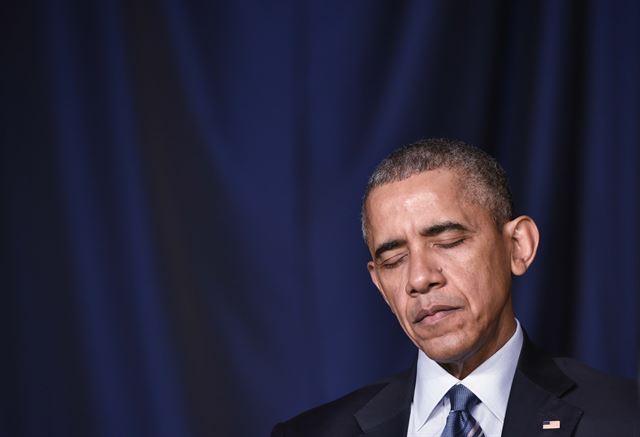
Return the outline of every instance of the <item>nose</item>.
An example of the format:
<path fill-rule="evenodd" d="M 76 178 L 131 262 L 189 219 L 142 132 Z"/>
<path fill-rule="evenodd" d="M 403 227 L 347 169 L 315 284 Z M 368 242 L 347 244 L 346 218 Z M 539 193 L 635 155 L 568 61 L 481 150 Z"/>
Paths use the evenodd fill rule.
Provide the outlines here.
<path fill-rule="evenodd" d="M 418 253 L 413 255 L 409 261 L 408 278 L 406 284 L 406 292 L 411 295 L 414 294 L 426 293 L 433 289 L 441 287 L 445 284 L 446 280 L 441 266 L 439 266 L 435 259 L 428 257 L 423 253 Z"/>

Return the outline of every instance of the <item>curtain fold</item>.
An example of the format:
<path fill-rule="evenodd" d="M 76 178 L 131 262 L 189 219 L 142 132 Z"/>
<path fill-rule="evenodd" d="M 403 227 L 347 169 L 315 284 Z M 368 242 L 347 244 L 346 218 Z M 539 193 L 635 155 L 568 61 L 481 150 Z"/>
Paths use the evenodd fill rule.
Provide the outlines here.
<path fill-rule="evenodd" d="M 3 303 L 0 314 L 2 344 L 0 434 L 16 436 L 142 436 L 266 435 L 275 422 L 409 366 L 416 352 L 369 280 L 359 221 L 361 195 L 372 168 L 392 149 L 423 137 L 453 137 L 475 144 L 494 154 L 510 174 L 517 212 L 533 216 L 541 230 L 541 246 L 532 270 L 513 284 L 517 316 L 533 340 L 553 354 L 574 356 L 605 372 L 637 378 L 640 337 L 640 182 L 637 174 L 640 162 L 640 6 L 635 2 L 376 2 L 185 2 L 78 2 L 59 0 L 9 5 L 2 14 L 2 114 L 0 172 Z"/>

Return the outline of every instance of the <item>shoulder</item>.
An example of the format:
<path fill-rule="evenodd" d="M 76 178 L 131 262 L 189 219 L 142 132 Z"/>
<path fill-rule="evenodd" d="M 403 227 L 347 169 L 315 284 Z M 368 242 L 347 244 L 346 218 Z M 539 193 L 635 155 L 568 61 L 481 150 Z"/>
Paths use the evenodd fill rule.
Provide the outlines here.
<path fill-rule="evenodd" d="M 338 437 L 356 436 L 362 433 L 361 425 L 356 417 L 357 413 L 365 411 L 382 399 L 394 401 L 393 395 L 389 398 L 389 392 L 393 392 L 400 387 L 402 392 L 412 387 L 415 379 L 415 366 L 406 371 L 370 385 L 358 389 L 340 398 L 313 408 L 275 426 L 272 433 L 272 437 L 292 437 L 296 436 L 315 437 L 325 436 Z"/>
<path fill-rule="evenodd" d="M 602 412 L 600 407 L 604 402 L 612 409 L 628 412 L 637 407 L 638 401 L 638 387 L 635 381 L 608 375 L 574 359 L 565 357 L 551 357 L 531 343 L 526 334 L 518 366 L 520 371 L 545 391 L 559 395 L 563 399 L 587 412 L 594 407 L 596 412 Z"/>
<path fill-rule="evenodd" d="M 605 399 L 612 403 L 617 404 L 632 405 L 637 404 L 637 386 L 634 381 L 609 375 L 594 369 L 574 359 L 573 358 L 554 358 L 555 363 L 564 373 L 576 383 L 574 398 L 575 397 L 582 394 L 597 398 L 599 403 Z"/>
<path fill-rule="evenodd" d="M 571 358 L 553 358 L 536 348 L 525 335 L 525 338 L 511 392 L 505 423 L 506 435 L 514 435 L 524 421 L 539 420 L 541 416 L 557 419 L 563 423 L 563 427 L 570 428 L 571 435 L 585 437 L 614 436 L 638 436 L 638 401 L 637 386 L 633 381 L 607 375 Z M 538 408 L 531 407 L 538 404 Z"/>
<path fill-rule="evenodd" d="M 381 382 L 360 388 L 340 398 L 313 408 L 277 425 L 273 431 L 272 436 L 295 436 L 299 435 L 310 436 L 347 436 L 359 432 L 359 427 L 353 415 L 386 386 L 386 382 Z"/>
<path fill-rule="evenodd" d="M 580 424 L 581 428 L 598 429 L 602 427 L 603 433 L 614 424 L 625 427 L 630 430 L 638 428 L 638 388 L 635 381 L 612 376 L 593 369 L 582 363 L 570 358 L 555 358 L 554 360 L 560 369 L 575 382 L 575 387 L 562 398 L 583 411 L 583 417 Z"/>

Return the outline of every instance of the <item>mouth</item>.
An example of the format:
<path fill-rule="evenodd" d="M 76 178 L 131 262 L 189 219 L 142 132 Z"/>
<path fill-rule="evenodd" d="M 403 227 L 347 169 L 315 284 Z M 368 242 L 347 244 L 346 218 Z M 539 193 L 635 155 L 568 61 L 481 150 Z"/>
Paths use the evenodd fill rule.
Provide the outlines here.
<path fill-rule="evenodd" d="M 447 305 L 434 305 L 420 311 L 415 318 L 414 323 L 419 324 L 433 325 L 452 314 L 461 308 Z"/>

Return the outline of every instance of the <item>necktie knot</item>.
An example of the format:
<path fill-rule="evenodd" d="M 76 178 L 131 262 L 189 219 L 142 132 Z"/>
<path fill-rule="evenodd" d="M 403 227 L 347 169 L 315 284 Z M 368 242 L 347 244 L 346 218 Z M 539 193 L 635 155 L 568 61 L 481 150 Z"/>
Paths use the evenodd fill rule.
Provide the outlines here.
<path fill-rule="evenodd" d="M 451 411 L 465 411 L 469 412 L 471 408 L 480 402 L 473 392 L 468 389 L 468 388 L 461 384 L 457 384 L 451 388 L 447 394 L 451 404 Z"/>
<path fill-rule="evenodd" d="M 451 404 L 451 410 L 449 414 L 443 431 L 440 437 L 483 437 L 484 434 L 479 424 L 470 413 L 471 408 L 481 401 L 467 388 L 463 384 L 459 384 L 452 387 L 447 394 Z"/>

